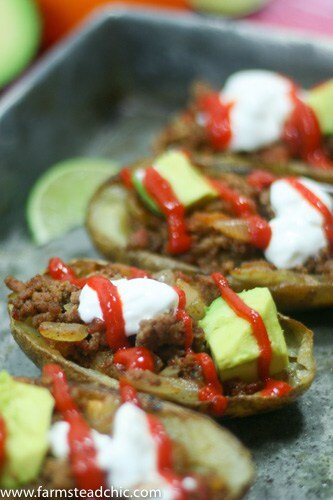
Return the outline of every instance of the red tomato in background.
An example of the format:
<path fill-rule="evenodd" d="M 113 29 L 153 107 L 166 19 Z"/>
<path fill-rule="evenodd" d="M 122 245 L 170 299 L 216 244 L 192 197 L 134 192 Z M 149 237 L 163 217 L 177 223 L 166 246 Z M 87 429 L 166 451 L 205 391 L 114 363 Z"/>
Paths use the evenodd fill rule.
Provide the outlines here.
<path fill-rule="evenodd" d="M 119 0 L 36 0 L 40 7 L 44 20 L 44 45 L 46 46 L 55 42 L 67 33 L 94 9 L 103 5 L 115 3 L 119 3 Z M 170 8 L 183 9 L 188 8 L 187 0 L 124 0 L 124 4 L 135 6 L 152 6 L 164 8 Z"/>

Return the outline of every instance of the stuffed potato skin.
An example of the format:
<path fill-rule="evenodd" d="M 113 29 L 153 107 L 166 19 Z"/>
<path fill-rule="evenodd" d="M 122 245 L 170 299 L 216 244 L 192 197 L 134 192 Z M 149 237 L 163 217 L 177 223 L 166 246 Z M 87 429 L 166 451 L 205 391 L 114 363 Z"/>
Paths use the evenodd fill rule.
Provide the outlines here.
<path fill-rule="evenodd" d="M 234 500 L 242 498 L 254 480 L 254 467 L 250 454 L 230 432 L 219 426 L 208 417 L 160 400 L 148 395 L 140 394 L 139 400 L 142 407 L 146 412 L 156 415 L 163 424 L 173 442 L 181 446 L 186 457 L 186 462 L 190 468 L 189 472 L 203 477 L 210 491 L 211 498 L 217 500 Z M 99 432 L 109 434 L 115 414 L 121 403 L 120 396 L 118 390 L 102 387 L 97 384 L 88 384 L 70 383 L 69 386 L 71 395 L 89 426 Z M 33 384 L 50 389 L 48 381 L 43 378 L 34 380 L 20 377 L 19 381 L 28 384 Z M 38 478 L 34 483 L 23 487 L 25 488 L 35 488 L 39 485 Z M 53 418 L 57 418 L 56 410 Z M 46 489 L 48 485 L 43 483 Z"/>
<path fill-rule="evenodd" d="M 260 392 L 250 395 L 244 395 L 240 394 L 228 397 L 228 405 L 224 415 L 232 417 L 241 417 L 276 409 L 292 402 L 310 387 L 315 375 L 315 363 L 313 355 L 313 333 L 299 322 L 280 315 L 279 320 L 284 331 L 288 349 L 290 366 L 287 375 L 287 382 L 293 387 L 289 394 L 281 397 L 269 396 L 262 396 Z M 60 365 L 70 379 L 85 383 L 93 383 L 116 390 L 119 385 L 117 380 L 94 369 L 82 367 L 78 363 L 68 360 L 56 347 L 51 345 L 38 331 L 26 322 L 19 321 L 12 316 L 13 309 L 9 304 L 9 312 L 11 320 L 11 328 L 14 339 L 31 360 L 40 368 L 49 363 L 56 363 Z M 126 377 L 137 390 L 207 413 L 210 409 L 206 402 L 200 401 L 198 395 L 199 387 L 197 381 L 174 376 L 167 376 L 144 370 L 131 369 L 126 371 Z M 178 273 L 170 271 L 162 271 L 159 277 L 165 282 L 183 287 L 187 297 L 187 311 L 194 318 L 200 318 L 207 301 L 210 285 L 207 281 L 206 290 L 197 284 L 199 280 L 188 278 L 185 282 L 178 277 Z M 81 278 L 101 268 L 104 263 L 88 260 L 81 260 L 70 263 Z"/>
<path fill-rule="evenodd" d="M 185 258 L 178 258 L 147 249 L 132 249 L 127 246 L 134 232 L 133 221 L 137 220 L 144 225 L 147 217 L 147 212 L 129 190 L 122 183 L 118 174 L 112 178 L 100 187 L 93 197 L 88 208 L 86 220 L 87 230 L 96 248 L 107 258 L 153 271 L 164 269 L 178 270 L 191 274 L 207 272 L 221 269 L 204 269 L 197 263 L 191 263 Z M 272 266 L 264 261 L 251 260 L 247 261 L 246 257 L 238 256 L 232 270 L 227 272 L 230 282 L 237 292 L 257 286 L 266 286 L 270 289 L 279 308 L 284 311 L 313 309 L 333 306 L 333 279 L 331 274 L 325 273 L 320 274 L 308 272 L 301 270 L 288 270 L 276 269 L 272 270 Z M 228 169 L 221 169 L 214 164 L 205 170 L 211 177 L 219 179 Z M 317 180 L 327 180 L 332 174 L 327 171 L 316 171 Z M 147 159 L 133 164 L 133 171 L 150 164 L 151 160 Z M 228 263 L 233 257 L 228 250 L 221 254 L 220 261 Z M 197 165 L 204 165 L 199 161 Z"/>

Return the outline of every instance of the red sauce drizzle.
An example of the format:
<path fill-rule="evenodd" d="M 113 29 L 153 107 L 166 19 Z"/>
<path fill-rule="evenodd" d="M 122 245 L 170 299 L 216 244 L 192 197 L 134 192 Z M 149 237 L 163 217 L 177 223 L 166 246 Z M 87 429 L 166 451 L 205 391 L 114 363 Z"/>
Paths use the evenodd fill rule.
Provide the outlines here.
<path fill-rule="evenodd" d="M 256 214 L 256 207 L 253 201 L 250 199 L 231 188 L 225 183 L 222 181 L 211 179 L 210 178 L 210 182 L 214 188 L 218 193 L 221 199 L 227 202 L 231 206 L 233 211 L 237 216 L 242 217 L 247 217 Z"/>
<path fill-rule="evenodd" d="M 289 394 L 292 389 L 290 385 L 285 382 L 272 379 L 268 379 L 267 378 L 264 389 L 259 393 L 264 397 L 282 397 Z"/>
<path fill-rule="evenodd" d="M 254 216 L 247 217 L 248 228 L 251 240 L 251 244 L 257 248 L 264 250 L 269 244 L 272 235 L 272 231 L 268 221 L 257 215 L 252 215 Z"/>
<path fill-rule="evenodd" d="M 61 281 L 68 281 L 77 287 L 81 288 L 85 285 L 86 281 L 85 279 L 81 279 L 76 277 L 76 275 L 74 271 L 71 267 L 66 265 L 60 258 L 54 257 L 49 260 L 48 272 L 53 279 Z"/>
<path fill-rule="evenodd" d="M 173 469 L 172 443 L 161 421 L 153 415 L 149 414 L 147 417 L 150 432 L 154 440 L 157 447 L 158 462 L 157 466 L 159 473 L 172 487 L 175 492 L 175 498 L 178 500 L 185 500 L 188 496 L 182 484 L 182 478 L 176 475 Z"/>
<path fill-rule="evenodd" d="M 265 381 L 265 387 L 261 394 L 266 397 L 281 397 L 286 395 L 293 389 L 290 385 L 282 381 L 275 380 L 269 377 L 269 372 L 272 355 L 272 349 L 270 340 L 264 323 L 259 313 L 246 305 L 242 300 L 230 287 L 225 277 L 219 273 L 215 273 L 211 276 L 219 288 L 222 297 L 238 316 L 244 319 L 250 323 L 252 327 L 252 331 L 258 345 L 260 353 L 258 361 L 258 372 L 259 378 Z"/>
<path fill-rule="evenodd" d="M 185 217 L 185 208 L 176 197 L 170 185 L 154 168 L 151 167 L 146 169 L 143 183 L 150 196 L 152 197 L 166 217 L 167 221 L 169 237 L 168 246 L 168 252 L 172 254 L 178 254 L 183 253 L 189 250 L 191 246 L 191 239 L 187 231 Z"/>
<path fill-rule="evenodd" d="M 247 176 L 247 180 L 250 186 L 254 187 L 260 191 L 271 186 L 271 185 L 277 178 L 276 176 L 269 172 L 262 170 L 254 170 Z"/>
<path fill-rule="evenodd" d="M 96 490 L 101 487 L 105 488 L 104 479 L 104 475 L 98 466 L 96 459 L 97 455 L 91 433 L 91 429 L 80 413 L 76 405 L 71 396 L 65 375 L 62 369 L 58 365 L 51 364 L 45 366 L 43 370 L 43 375 L 51 378 L 53 386 L 53 395 L 55 399 L 57 409 L 69 424 L 68 442 L 69 446 L 69 457 L 73 474 L 80 489 L 90 490 Z"/>
<path fill-rule="evenodd" d="M 272 234 L 270 226 L 268 222 L 257 214 L 255 205 L 253 201 L 227 186 L 224 182 L 211 179 L 209 179 L 211 184 L 217 191 L 221 199 L 230 204 L 236 215 L 247 220 L 250 239 L 250 243 L 257 248 L 264 249 L 268 246 Z"/>
<path fill-rule="evenodd" d="M 219 273 L 213 273 L 212 277 L 219 289 L 222 297 L 233 311 L 240 317 L 247 321 L 251 324 L 253 333 L 257 341 L 260 353 L 258 364 L 258 372 L 259 376 L 262 380 L 266 380 L 269 376 L 269 370 L 272 357 L 272 349 L 270 340 L 264 323 L 259 313 L 247 306 L 244 302 L 230 287 L 225 277 Z"/>
<path fill-rule="evenodd" d="M 185 310 L 186 304 L 186 296 L 184 291 L 178 287 L 174 287 L 174 289 L 178 295 L 179 299 L 178 306 L 176 313 L 176 317 L 178 321 L 183 321 L 185 329 L 185 349 L 186 353 L 190 353 L 193 340 L 193 323 L 191 317 L 187 314 Z"/>
<path fill-rule="evenodd" d="M 145 271 L 135 267 L 130 267 L 130 273 L 131 271 L 130 279 L 143 278 L 149 278 L 150 276 L 150 274 Z"/>
<path fill-rule="evenodd" d="M 324 150 L 319 122 L 313 110 L 297 96 L 295 87 L 291 94 L 294 104 L 294 108 L 284 127 L 283 138 L 287 145 L 292 155 L 301 158 L 312 166 L 324 169 L 333 168 L 333 162 L 329 159 Z"/>
<path fill-rule="evenodd" d="M 119 173 L 120 178 L 125 187 L 132 190 L 133 186 L 132 173 L 130 168 L 126 167 L 128 168 L 123 168 Z"/>
<path fill-rule="evenodd" d="M 87 283 L 97 293 L 106 328 L 106 339 L 109 346 L 113 351 L 117 351 L 117 350 L 130 345 L 125 333 L 125 325 L 122 308 L 121 300 L 116 286 L 113 284 L 106 278 L 102 276 L 93 276 L 88 278 Z"/>
<path fill-rule="evenodd" d="M 198 108 L 205 116 L 205 125 L 207 134 L 211 144 L 214 149 L 221 151 L 225 150 L 228 146 L 232 137 L 232 133 L 230 119 L 230 114 L 233 104 L 231 103 L 225 104 L 221 102 L 220 95 L 216 92 L 210 92 L 201 97 L 198 102 Z"/>
<path fill-rule="evenodd" d="M 173 470 L 172 443 L 161 421 L 156 416 L 149 414 L 146 415 L 151 434 L 157 447 L 157 466 L 159 473 L 172 487 L 175 491 L 177 500 L 186 500 L 187 496 L 182 484 L 181 478 L 176 475 Z M 137 393 L 135 389 L 124 377 L 120 381 L 120 393 L 122 403 L 130 402 L 141 408 Z"/>
<path fill-rule="evenodd" d="M 116 286 L 103 276 L 93 276 L 89 278 L 77 278 L 74 271 L 59 258 L 52 258 L 49 262 L 49 266 L 48 271 L 52 278 L 63 281 L 69 281 L 80 288 L 87 284 L 91 288 L 96 291 L 102 312 L 104 321 L 106 328 L 106 339 L 110 348 L 115 351 L 121 348 L 129 347 L 129 342 L 125 334 L 125 325 L 123 315 L 121 300 Z"/>
<path fill-rule="evenodd" d="M 6 457 L 6 437 L 7 433 L 6 428 L 6 424 L 4 419 L 1 415 L 0 418 L 0 474 L 4 465 Z"/>
<path fill-rule="evenodd" d="M 326 205 L 322 201 L 319 197 L 296 178 L 287 178 L 288 183 L 302 195 L 304 199 L 308 202 L 323 216 L 324 220 L 324 230 L 329 244 L 332 249 L 333 247 L 333 214 Z"/>
<path fill-rule="evenodd" d="M 121 365 L 125 370 L 132 369 L 140 369 L 145 370 L 154 371 L 154 359 L 151 353 L 147 348 L 143 347 L 132 347 L 118 350 L 115 355 L 113 360 L 116 365 Z"/>
<path fill-rule="evenodd" d="M 138 397 L 136 389 L 130 384 L 126 378 L 122 377 L 119 381 L 120 391 L 121 402 L 124 404 L 125 403 L 132 403 L 141 408 L 141 404 Z"/>
<path fill-rule="evenodd" d="M 207 353 L 197 353 L 193 355 L 198 364 L 201 366 L 202 371 L 206 384 L 206 385 L 199 390 L 199 399 L 202 401 L 207 401 L 210 403 L 213 414 L 220 417 L 226 410 L 228 402 L 227 398 L 223 394 L 223 388 L 219 380 L 213 360 Z"/>

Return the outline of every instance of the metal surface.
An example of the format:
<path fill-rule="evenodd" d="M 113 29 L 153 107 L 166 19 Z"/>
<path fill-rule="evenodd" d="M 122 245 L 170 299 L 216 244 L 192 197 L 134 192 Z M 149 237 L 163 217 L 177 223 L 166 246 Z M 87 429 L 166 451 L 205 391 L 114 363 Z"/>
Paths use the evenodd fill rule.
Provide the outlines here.
<path fill-rule="evenodd" d="M 118 11 L 100 13 L 86 29 L 58 47 L 0 101 L 0 241 L 0 279 L 11 273 L 23 279 L 33 275 L 45 266 L 50 255 L 58 255 L 65 259 L 77 256 L 95 256 L 94 251 L 82 228 L 45 247 L 37 248 L 29 241 L 24 220 L 24 204 L 30 187 L 43 170 L 58 160 L 76 155 L 107 156 L 126 162 L 132 160 L 147 152 L 153 135 L 166 121 L 170 113 L 185 102 L 189 84 L 195 79 L 204 78 L 219 86 L 228 74 L 240 68 L 262 67 L 289 74 L 302 84 L 309 85 L 333 75 L 333 46 L 323 42 L 312 43 L 239 25 L 228 24 L 192 16 L 166 16 Z M 284 410 L 243 420 L 230 421 L 225 424 L 253 451 L 258 470 L 257 481 L 248 495 L 248 499 L 333 499 L 332 406 L 332 312 L 317 312 L 302 318 L 315 329 L 318 376 L 311 390 L 299 402 Z M 6 291 L 2 287 L 0 309 L 1 334 L 0 365 L 17 374 L 36 374 L 36 370 L 14 344 L 9 335 L 5 301 Z"/>

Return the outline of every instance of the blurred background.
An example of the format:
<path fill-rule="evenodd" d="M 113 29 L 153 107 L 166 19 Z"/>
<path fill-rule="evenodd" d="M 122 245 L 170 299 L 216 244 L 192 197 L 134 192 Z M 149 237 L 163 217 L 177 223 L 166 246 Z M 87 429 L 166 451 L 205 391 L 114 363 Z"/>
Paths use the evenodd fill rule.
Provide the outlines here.
<path fill-rule="evenodd" d="M 246 19 L 252 23 L 259 23 L 307 33 L 309 37 L 318 36 L 333 36 L 333 0 L 129 0 L 122 2 L 111 0 L 0 0 L 0 89 L 4 88 L 20 75 L 39 54 L 47 50 L 74 29 L 81 23 L 96 9 L 106 5 L 124 5 L 136 8 L 152 8 L 173 9 L 175 14 L 180 11 L 189 11 L 196 12 L 200 15 L 211 15 L 241 19 Z"/>

